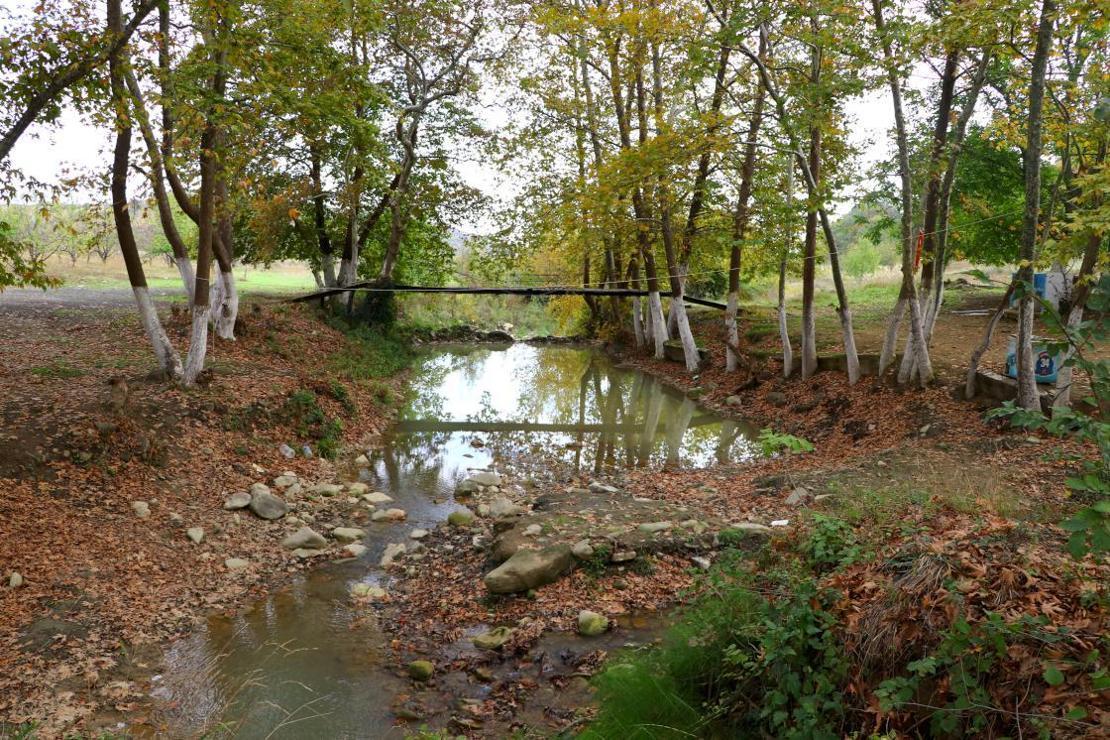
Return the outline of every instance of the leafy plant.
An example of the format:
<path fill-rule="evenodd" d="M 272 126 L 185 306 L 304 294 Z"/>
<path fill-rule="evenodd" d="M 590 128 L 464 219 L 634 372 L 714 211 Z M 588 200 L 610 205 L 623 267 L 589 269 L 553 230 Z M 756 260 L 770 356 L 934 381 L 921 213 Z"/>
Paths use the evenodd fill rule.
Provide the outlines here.
<path fill-rule="evenodd" d="M 779 433 L 770 428 L 763 428 L 757 439 L 763 455 L 769 457 L 786 450 L 791 453 L 802 453 L 814 451 L 814 445 L 806 439 L 789 434 Z"/>
<path fill-rule="evenodd" d="M 812 566 L 818 571 L 839 568 L 858 561 L 862 555 L 863 549 L 857 541 L 854 531 L 848 523 L 842 520 L 815 513 L 813 530 L 802 546 L 803 553 Z"/>

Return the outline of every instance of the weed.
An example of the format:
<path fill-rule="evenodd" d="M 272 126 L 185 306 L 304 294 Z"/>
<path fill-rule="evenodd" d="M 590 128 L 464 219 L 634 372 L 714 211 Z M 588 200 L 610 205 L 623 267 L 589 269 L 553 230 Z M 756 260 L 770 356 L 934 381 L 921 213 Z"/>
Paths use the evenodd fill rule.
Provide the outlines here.
<path fill-rule="evenodd" d="M 591 557 L 581 562 L 580 567 L 590 576 L 594 578 L 600 577 L 608 568 L 611 551 L 608 545 L 601 544 L 594 546 L 594 551 Z"/>
<path fill-rule="evenodd" d="M 770 457 L 785 450 L 791 453 L 802 453 L 814 451 L 814 445 L 807 440 L 790 434 L 778 433 L 768 427 L 761 430 L 757 440 L 764 456 Z"/>

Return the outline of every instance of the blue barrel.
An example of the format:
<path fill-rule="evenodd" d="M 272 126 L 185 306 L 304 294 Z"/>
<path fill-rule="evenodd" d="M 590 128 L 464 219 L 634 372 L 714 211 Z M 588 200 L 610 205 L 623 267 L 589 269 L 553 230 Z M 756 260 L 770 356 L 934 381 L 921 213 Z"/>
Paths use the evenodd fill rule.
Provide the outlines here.
<path fill-rule="evenodd" d="M 1039 383 L 1056 383 L 1060 364 L 1063 360 L 1062 354 L 1051 354 L 1044 339 L 1034 337 L 1033 342 L 1035 380 Z M 1017 379 L 1017 335 L 1011 335 L 1009 342 L 1006 359 L 1006 376 Z"/>

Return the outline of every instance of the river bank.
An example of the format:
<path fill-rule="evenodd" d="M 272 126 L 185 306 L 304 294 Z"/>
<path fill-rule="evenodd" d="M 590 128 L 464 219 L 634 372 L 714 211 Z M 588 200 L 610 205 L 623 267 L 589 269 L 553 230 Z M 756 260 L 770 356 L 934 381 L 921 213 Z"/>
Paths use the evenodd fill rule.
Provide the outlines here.
<path fill-rule="evenodd" d="M 6 437 L 0 451 L 0 665 L 0 736 L 34 727 L 41 738 L 82 731 L 86 721 L 107 708 L 119 716 L 134 716 L 146 698 L 146 688 L 135 681 L 163 641 L 190 632 L 213 611 L 237 609 L 303 569 L 305 564 L 279 545 L 281 524 L 223 508 L 228 497 L 289 470 L 308 482 L 336 476 L 334 463 L 325 457 L 340 440 L 370 448 L 390 423 L 405 380 L 404 347 L 369 343 L 323 324 L 313 312 L 269 302 L 244 302 L 235 343 L 217 342 L 211 351 L 211 365 L 197 389 L 188 391 L 146 377 L 150 364 L 141 328 L 130 306 L 90 308 L 42 300 L 0 304 L 0 412 Z M 164 322 L 172 340 L 186 342 L 189 316 L 173 311 Z"/>
<path fill-rule="evenodd" d="M 595 712 L 589 680 L 620 647 L 657 640 L 673 607 L 705 597 L 709 574 L 737 553 L 790 553 L 811 535 L 816 516 L 833 516 L 882 534 L 885 548 L 924 546 L 890 523 L 910 524 L 942 550 L 992 530 L 1022 529 L 1038 562 L 1057 563 L 1068 455 L 1084 453 L 1056 440 L 1001 430 L 942 386 L 907 392 L 866 378 L 853 388 L 835 371 L 807 381 L 779 379 L 773 360 L 739 377 L 724 373 L 713 321 L 694 322 L 712 357 L 709 369 L 693 379 L 679 366 L 616 347 L 609 357 L 562 343 L 473 345 L 430 344 L 407 374 L 408 348 L 397 362 L 371 354 L 367 343 L 322 325 L 311 312 L 249 312 L 238 344 L 218 346 L 211 383 L 191 394 L 143 382 L 115 409 L 109 380 L 144 367 L 141 354 L 126 368 L 106 366 L 96 346 L 114 332 L 136 332 L 126 320 L 96 324 L 66 313 L 21 318 L 24 333 L 50 327 L 86 334 L 76 345 L 23 346 L 27 356 L 6 378 L 15 399 L 70 397 L 68 429 L 135 418 L 151 420 L 110 433 L 102 448 L 78 449 L 67 435 L 52 457 L 13 458 L 7 522 L 25 525 L 30 535 L 10 531 L 4 556 L 27 580 L 1 595 L 10 630 L 0 656 L 12 668 L 3 693 L 17 701 L 1 708 L 10 722 L 38 721 L 42 738 L 72 727 L 172 734 L 302 731 L 313 726 L 399 737 L 425 727 L 478 737 L 580 728 Z M 263 485 L 287 504 L 284 516 L 272 521 L 224 508 L 230 496 Z M 65 536 L 18 513 L 45 493 L 69 507 L 58 517 L 78 523 Z M 523 550 L 548 552 L 549 573 L 512 573 L 491 589 L 488 575 Z M 862 609 L 884 576 L 864 568 L 853 574 L 845 610 Z M 761 428 L 811 441 L 811 452 L 765 455 Z M 1075 605 L 1094 572 L 1048 589 L 1058 604 Z M 345 449 L 335 463 L 315 454 L 321 443 Z M 173 443 L 144 454 L 143 434 Z M 29 375 L 41 379 L 28 394 L 16 381 Z M 314 455 L 282 455 L 308 441 Z M 312 531 L 287 548 L 281 543 L 307 526 Z M 113 562 L 111 553 L 127 547 L 135 555 Z M 189 529 L 203 528 L 202 542 L 191 541 Z M 145 518 L 131 504 L 148 503 Z"/>

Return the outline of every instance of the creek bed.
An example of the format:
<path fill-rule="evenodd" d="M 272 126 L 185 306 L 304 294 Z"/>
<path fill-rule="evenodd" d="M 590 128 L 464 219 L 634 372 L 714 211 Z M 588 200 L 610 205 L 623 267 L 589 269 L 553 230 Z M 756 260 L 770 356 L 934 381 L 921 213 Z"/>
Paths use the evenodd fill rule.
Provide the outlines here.
<path fill-rule="evenodd" d="M 626 468 L 699 467 L 748 459 L 755 454 L 752 428 L 714 415 L 645 374 L 616 367 L 595 348 L 517 343 L 497 346 L 436 346 L 423 348 L 413 368 L 410 394 L 396 424 L 369 455 L 369 467 L 346 466 L 346 473 L 391 496 L 408 517 L 400 523 L 365 523 L 365 555 L 309 569 L 234 616 L 212 616 L 199 630 L 167 647 L 151 689 L 159 722 L 169 736 L 228 735 L 245 738 L 364 737 L 403 737 L 406 728 L 397 725 L 396 698 L 412 686 L 389 660 L 389 630 L 378 625 L 373 610 L 351 603 L 348 590 L 357 582 L 390 587 L 392 574 L 378 566 L 383 551 L 389 543 L 407 542 L 413 528 L 434 529 L 458 508 L 456 485 L 478 470 L 498 470 L 516 490 L 554 485 L 574 477 L 608 475 Z M 539 649 L 551 652 L 610 649 L 645 639 L 659 631 L 659 619 L 629 615 L 603 638 L 581 638 L 566 632 L 542 637 Z M 481 698 L 483 687 L 463 682 L 452 688 L 447 688 L 463 700 Z M 569 691 L 563 701 L 586 701 L 588 694 Z"/>

